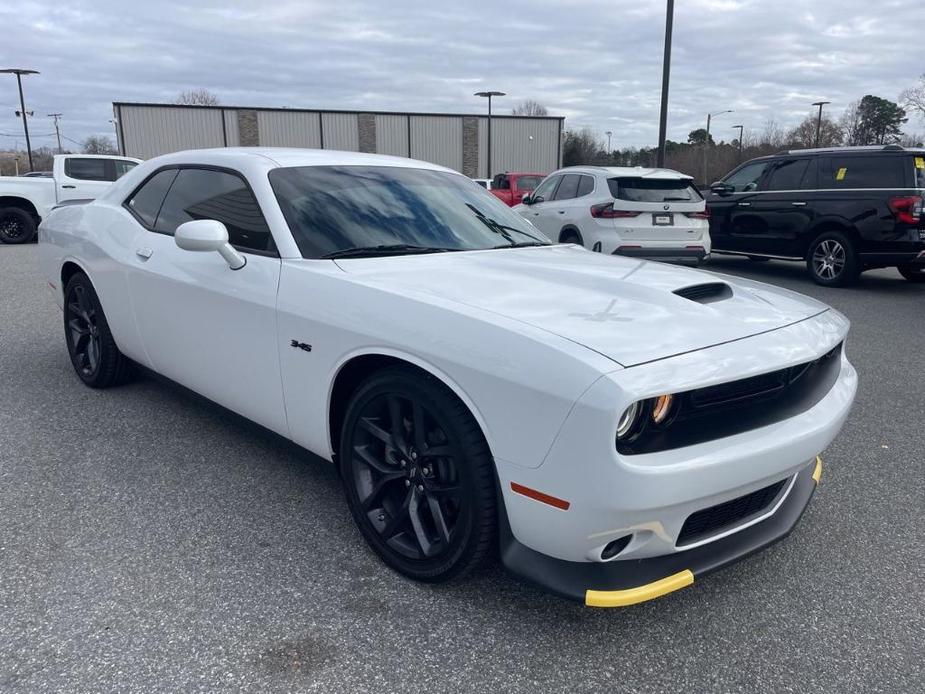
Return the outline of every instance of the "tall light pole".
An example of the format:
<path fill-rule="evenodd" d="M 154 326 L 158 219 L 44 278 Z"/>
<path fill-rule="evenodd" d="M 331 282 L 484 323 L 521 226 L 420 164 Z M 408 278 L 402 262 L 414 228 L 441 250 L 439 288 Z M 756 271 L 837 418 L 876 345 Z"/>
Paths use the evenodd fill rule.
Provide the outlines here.
<path fill-rule="evenodd" d="M 58 121 L 63 115 L 62 113 L 51 113 L 46 116 L 51 117 L 54 119 L 54 125 L 56 134 L 57 142 L 58 153 L 60 154 L 64 153 L 62 148 L 60 132 L 59 128 Z"/>
<path fill-rule="evenodd" d="M 487 145 L 487 159 L 488 179 L 492 178 L 491 159 L 491 147 L 492 125 L 492 111 L 491 107 L 492 103 L 492 97 L 497 96 L 505 96 L 505 93 L 498 91 L 482 91 L 474 94 L 475 96 L 488 98 L 488 122 Z"/>
<path fill-rule="evenodd" d="M 741 161 L 742 156 L 743 144 L 743 137 L 744 125 L 735 125 L 731 127 L 734 129 L 739 128 L 738 147 L 738 161 Z"/>
<path fill-rule="evenodd" d="M 608 153 L 609 155 L 612 151 L 611 146 L 612 131 L 606 131 L 605 134 L 607 136 L 608 140 Z"/>
<path fill-rule="evenodd" d="M 22 75 L 39 74 L 36 70 L 17 68 L 9 68 L 7 69 L 0 69 L 0 73 L 9 74 L 15 74 L 17 79 L 21 108 L 20 112 L 22 119 L 25 136 L 30 169 L 30 173 L 33 169 L 33 159 L 27 121 L 27 114 L 24 103 L 22 84 L 21 79 Z"/>
<path fill-rule="evenodd" d="M 815 147 L 819 149 L 820 143 L 821 124 L 822 116 L 822 112 L 823 106 L 828 104 L 832 102 L 826 101 L 822 101 L 818 102 L 815 102 L 811 105 L 818 106 L 818 112 L 815 136 Z"/>
<path fill-rule="evenodd" d="M 710 130 L 712 117 L 733 112 L 733 110 L 724 110 L 719 112 L 707 113 L 706 134 L 704 146 L 703 167 L 702 175 L 703 185 L 707 186 L 710 183 L 706 180 L 708 167 L 707 164 L 710 144 Z"/>
<path fill-rule="evenodd" d="M 659 127 L 659 137 L 657 159 L 657 165 L 660 169 L 665 166 L 666 143 L 667 117 L 670 69 L 674 0 L 667 0 L 662 82 Z"/>

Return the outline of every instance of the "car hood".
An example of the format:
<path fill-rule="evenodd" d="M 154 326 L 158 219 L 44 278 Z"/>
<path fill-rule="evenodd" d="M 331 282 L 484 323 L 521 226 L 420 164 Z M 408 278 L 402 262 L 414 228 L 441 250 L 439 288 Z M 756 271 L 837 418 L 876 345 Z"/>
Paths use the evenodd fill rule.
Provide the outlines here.
<path fill-rule="evenodd" d="M 574 246 L 557 245 L 545 247 L 338 260 L 338 265 L 358 281 L 390 291 L 447 299 L 537 327 L 586 347 L 628 367 L 782 328 L 828 310 L 824 304 L 790 291 L 755 282 L 662 263 L 603 255 Z M 674 294 L 676 290 L 709 283 L 721 283 L 720 297 L 708 297 L 706 302 Z"/>

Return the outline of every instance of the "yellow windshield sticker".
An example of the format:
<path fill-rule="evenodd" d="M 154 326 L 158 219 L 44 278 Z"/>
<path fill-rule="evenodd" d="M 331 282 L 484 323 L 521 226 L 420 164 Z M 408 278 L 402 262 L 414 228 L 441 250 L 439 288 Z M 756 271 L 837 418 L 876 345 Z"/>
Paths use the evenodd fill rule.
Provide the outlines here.
<path fill-rule="evenodd" d="M 915 160 L 915 167 L 918 169 L 925 169 L 925 157 L 916 157 Z"/>
<path fill-rule="evenodd" d="M 840 181 L 844 180 L 847 172 L 847 167 L 842 167 L 837 170 L 836 181 Z"/>

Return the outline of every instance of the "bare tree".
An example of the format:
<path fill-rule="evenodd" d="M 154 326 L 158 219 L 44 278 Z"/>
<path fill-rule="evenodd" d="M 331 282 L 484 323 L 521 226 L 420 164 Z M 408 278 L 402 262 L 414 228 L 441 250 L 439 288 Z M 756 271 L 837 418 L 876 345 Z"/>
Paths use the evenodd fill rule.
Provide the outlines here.
<path fill-rule="evenodd" d="M 207 89 L 203 88 L 182 91 L 175 100 L 175 103 L 183 105 L 193 105 L 214 106 L 220 103 L 217 97 Z"/>
<path fill-rule="evenodd" d="M 910 88 L 903 91 L 899 96 L 899 104 L 909 111 L 917 112 L 919 116 L 925 119 L 925 73 L 919 77 L 918 84 Z"/>
<path fill-rule="evenodd" d="M 516 106 L 512 109 L 512 115 L 517 116 L 547 116 L 548 114 L 546 107 L 531 99 L 527 99 Z"/>
<path fill-rule="evenodd" d="M 563 166 L 569 166 L 594 163 L 597 158 L 599 150 L 602 149 L 600 142 L 590 129 L 586 128 L 580 131 L 567 131 L 563 145 Z"/>
<path fill-rule="evenodd" d="M 81 151 L 85 154 L 99 154 L 110 155 L 119 153 L 116 147 L 110 138 L 103 136 L 90 136 L 84 140 Z"/>
<path fill-rule="evenodd" d="M 844 135 L 844 144 L 850 146 L 862 144 L 861 119 L 861 115 L 859 109 L 859 101 L 849 103 L 841 117 L 840 122 L 840 126 Z"/>
<path fill-rule="evenodd" d="M 760 143 L 769 149 L 778 150 L 785 146 L 787 138 L 783 129 L 773 118 L 769 118 L 766 122 L 763 134 L 760 139 Z"/>
<path fill-rule="evenodd" d="M 816 146 L 817 115 L 809 114 L 800 124 L 787 133 L 788 144 L 804 148 L 812 148 Z M 833 147 L 841 144 L 843 137 L 842 128 L 831 118 L 824 116 L 820 122 L 818 143 L 819 147 Z"/>

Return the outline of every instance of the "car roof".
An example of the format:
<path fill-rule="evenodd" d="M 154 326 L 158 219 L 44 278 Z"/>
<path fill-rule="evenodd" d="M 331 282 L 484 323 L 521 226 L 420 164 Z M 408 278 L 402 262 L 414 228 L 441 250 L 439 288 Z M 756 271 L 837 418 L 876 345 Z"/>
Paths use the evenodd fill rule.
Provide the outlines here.
<path fill-rule="evenodd" d="M 665 168 L 625 167 L 610 167 L 583 165 L 563 168 L 553 172 L 557 174 L 570 173 L 602 174 L 608 177 L 627 178 L 648 178 L 668 180 L 692 180 L 692 176 L 673 170 Z"/>
<path fill-rule="evenodd" d="M 256 161 L 281 167 L 349 165 L 362 166 L 386 166 L 444 171 L 458 173 L 451 169 L 428 162 L 401 157 L 357 152 L 323 149 L 268 147 L 223 147 L 209 149 L 187 150 L 163 155 L 147 161 L 161 166 L 175 164 L 229 165 L 231 162 Z"/>

